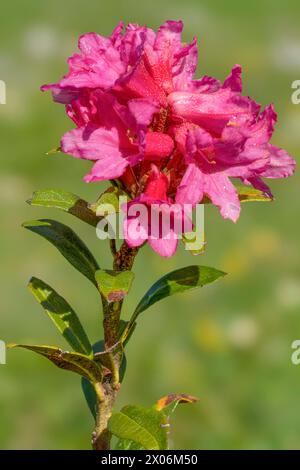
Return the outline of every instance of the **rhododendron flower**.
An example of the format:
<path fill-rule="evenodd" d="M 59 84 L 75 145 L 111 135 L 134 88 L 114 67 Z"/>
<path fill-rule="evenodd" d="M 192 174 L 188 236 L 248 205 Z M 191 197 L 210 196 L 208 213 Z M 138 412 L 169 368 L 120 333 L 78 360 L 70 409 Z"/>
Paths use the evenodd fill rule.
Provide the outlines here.
<path fill-rule="evenodd" d="M 172 199 L 167 196 L 169 181 L 166 175 L 158 170 L 156 166 L 152 164 L 150 175 L 143 193 L 125 205 L 124 210 L 126 214 L 123 229 L 127 243 L 131 247 L 136 247 L 140 246 L 147 240 L 152 249 L 162 256 L 170 257 L 174 254 L 178 244 L 178 240 L 183 233 L 192 231 L 193 226 L 191 218 L 192 206 L 187 204 L 183 205 L 177 203 L 173 203 Z"/>
<path fill-rule="evenodd" d="M 260 105 L 248 97 L 242 96 L 241 67 L 237 64 L 223 83 L 214 78 L 205 76 L 200 79 L 194 79 L 197 63 L 197 49 L 196 38 L 189 44 L 182 44 L 181 37 L 183 26 L 182 21 L 166 21 L 156 33 L 147 27 L 129 24 L 125 31 L 121 22 L 108 38 L 92 33 L 82 36 L 79 41 L 79 53 L 69 59 L 70 72 L 59 82 L 42 88 L 52 90 L 54 100 L 66 105 L 67 112 L 77 127 L 63 136 L 61 143 L 62 151 L 77 157 L 93 161 L 94 165 L 85 180 L 89 182 L 107 179 L 119 179 L 132 198 L 137 198 L 148 206 L 152 205 L 147 188 L 152 185 L 154 163 L 165 181 L 164 199 L 170 204 L 176 203 L 195 205 L 207 197 L 218 207 L 223 217 L 236 221 L 240 213 L 240 203 L 237 192 L 230 178 L 238 178 L 244 183 L 260 189 L 271 198 L 271 191 L 262 178 L 281 178 L 289 176 L 294 172 L 295 162 L 286 151 L 269 144 L 277 117 L 272 104 L 261 112 Z M 166 249 L 166 254 L 174 252 L 175 240 L 172 249 Z"/>

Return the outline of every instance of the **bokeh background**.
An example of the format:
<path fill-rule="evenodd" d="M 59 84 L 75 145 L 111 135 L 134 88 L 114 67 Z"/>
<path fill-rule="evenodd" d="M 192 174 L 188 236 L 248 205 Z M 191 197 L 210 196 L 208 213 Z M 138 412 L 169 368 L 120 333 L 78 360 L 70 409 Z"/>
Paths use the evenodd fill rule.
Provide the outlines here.
<path fill-rule="evenodd" d="M 254 0 L 247 2 L 236 0 L 166 0 L 162 2 L 71 0 L 59 1 L 11 0 L 0 4 L 0 79 L 7 83 L 7 104 L 0 107 L 0 161 L 1 255 L 0 338 L 7 341 L 66 345 L 26 288 L 27 279 L 33 274 L 45 280 L 67 298 L 78 313 L 92 340 L 96 341 L 101 335 L 99 300 L 94 288 L 62 258 L 52 245 L 21 228 L 22 221 L 42 217 L 55 218 L 72 226 L 89 245 L 103 267 L 109 267 L 111 262 L 107 246 L 96 238 L 94 230 L 65 214 L 28 207 L 24 202 L 35 189 L 54 187 L 71 191 L 90 201 L 94 201 L 105 185 L 82 183 L 82 177 L 87 171 L 86 163 L 62 155 L 46 157 L 44 152 L 56 146 L 62 133 L 71 127 L 62 107 L 51 103 L 50 94 L 40 94 L 39 85 L 57 80 L 66 70 L 65 60 L 76 48 L 77 36 L 92 30 L 108 35 L 118 21 L 145 23 L 155 28 L 166 19 L 184 19 L 186 41 L 197 35 L 199 40 L 199 75 L 208 74 L 224 79 L 235 62 L 243 66 L 244 92 L 265 105 L 273 101 L 280 117 L 273 143 L 285 148 L 296 157 L 300 154 L 300 107 L 291 103 L 291 83 L 300 77 L 300 5 L 298 0 Z M 300 366 L 291 365 L 291 341 L 300 338 L 300 270 L 299 173 L 292 178 L 271 183 L 277 201 L 244 205 L 241 217 L 236 225 L 222 219 L 214 206 L 206 209 L 207 250 L 204 255 L 194 258 L 182 249 L 171 260 L 163 260 L 146 247 L 137 259 L 135 287 L 126 303 L 125 317 L 129 315 L 144 292 L 156 278 L 177 267 L 197 263 L 214 266 L 231 273 L 225 280 L 203 289 L 159 303 L 142 315 L 133 341 L 128 346 L 128 372 L 116 405 L 132 404 L 151 405 L 160 397 L 171 392 L 185 392 L 199 396 L 201 400 L 197 405 L 179 407 L 173 419 L 171 433 L 172 447 L 180 449 L 259 449 L 300 448 Z M 6 365 L 0 365 L 0 449 L 89 449 L 92 420 L 83 398 L 77 376 L 60 371 L 44 359 L 27 351 L 9 351 Z"/>

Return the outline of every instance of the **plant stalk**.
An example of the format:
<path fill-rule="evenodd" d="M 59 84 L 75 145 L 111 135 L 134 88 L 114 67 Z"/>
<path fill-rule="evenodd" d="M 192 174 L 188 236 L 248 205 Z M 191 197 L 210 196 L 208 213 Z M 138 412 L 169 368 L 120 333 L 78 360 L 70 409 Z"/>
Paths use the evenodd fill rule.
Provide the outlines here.
<path fill-rule="evenodd" d="M 97 396 L 96 425 L 92 437 L 92 445 L 94 450 L 110 450 L 111 434 L 108 428 L 108 421 L 112 413 L 117 394 L 120 388 L 120 384 L 116 382 L 116 378 L 120 375 L 113 370 L 111 375 L 105 378 L 105 382 L 101 384 L 96 384 L 95 389 Z M 120 333 L 120 319 L 123 301 L 109 303 L 102 297 L 103 310 L 104 316 L 103 322 L 105 346 L 106 352 L 118 342 Z M 124 271 L 131 270 L 139 248 L 130 248 L 124 241 L 119 250 L 114 253 L 113 269 L 116 271 Z M 115 245 L 113 245 L 113 252 Z"/>
<path fill-rule="evenodd" d="M 101 387 L 102 390 L 104 390 L 104 396 L 102 397 L 97 396 L 96 424 L 94 431 L 92 435 L 92 445 L 94 450 L 109 450 L 110 448 L 111 434 L 107 427 L 108 421 L 112 413 L 113 406 L 115 401 L 116 397 L 117 390 L 115 390 L 108 384 L 96 384 L 96 386 Z"/>

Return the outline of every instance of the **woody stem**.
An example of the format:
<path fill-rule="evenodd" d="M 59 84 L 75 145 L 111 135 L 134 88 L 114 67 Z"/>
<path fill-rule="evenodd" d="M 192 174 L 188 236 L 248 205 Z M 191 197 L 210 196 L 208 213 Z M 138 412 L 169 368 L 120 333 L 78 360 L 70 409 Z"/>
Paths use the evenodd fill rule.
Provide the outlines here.
<path fill-rule="evenodd" d="M 96 423 L 95 429 L 92 436 L 92 444 L 94 450 L 110 450 L 111 433 L 108 429 L 108 421 L 111 416 L 117 393 L 120 387 L 119 380 L 119 371 L 112 371 L 111 377 L 103 383 L 94 385 L 97 396 Z M 119 329 L 122 305 L 122 301 L 109 303 L 103 296 L 102 298 L 104 318 L 103 321 L 105 349 L 107 351 L 118 342 L 120 332 Z M 131 248 L 124 242 L 120 247 L 119 251 L 115 251 L 114 256 L 113 269 L 117 271 L 126 271 L 131 269 L 138 251 L 138 248 Z"/>

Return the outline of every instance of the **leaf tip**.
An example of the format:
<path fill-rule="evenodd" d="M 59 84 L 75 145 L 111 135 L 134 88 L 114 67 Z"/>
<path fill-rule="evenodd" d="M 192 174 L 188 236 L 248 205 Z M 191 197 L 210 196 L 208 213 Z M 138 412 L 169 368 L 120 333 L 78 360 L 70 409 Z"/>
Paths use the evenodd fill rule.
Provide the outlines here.
<path fill-rule="evenodd" d="M 60 146 L 58 147 L 57 147 L 46 152 L 45 155 L 46 156 L 50 156 L 54 155 L 58 153 L 61 153 L 62 149 Z"/>

